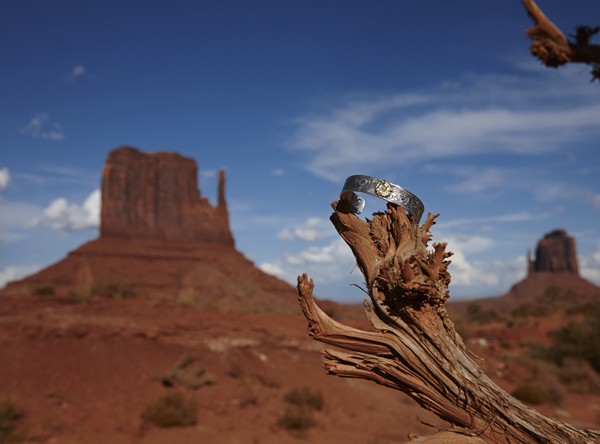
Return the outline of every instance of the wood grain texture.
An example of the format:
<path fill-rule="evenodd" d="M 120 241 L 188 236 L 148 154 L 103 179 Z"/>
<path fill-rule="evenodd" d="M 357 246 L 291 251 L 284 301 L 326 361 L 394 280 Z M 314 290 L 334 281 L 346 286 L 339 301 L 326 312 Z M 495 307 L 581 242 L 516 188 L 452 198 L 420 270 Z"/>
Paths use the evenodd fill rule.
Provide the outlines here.
<path fill-rule="evenodd" d="M 299 276 L 297 290 L 301 307 L 308 322 L 310 336 L 314 339 L 348 351 L 323 349 L 325 370 L 330 374 L 345 377 L 366 379 L 404 392 L 422 406 L 453 426 L 430 437 L 424 437 L 412 442 L 495 443 L 583 443 L 600 442 L 600 432 L 578 429 L 542 414 L 522 404 L 499 387 L 477 366 L 448 316 L 445 307 L 450 279 L 447 268 L 450 262 L 445 243 L 435 243 L 428 249 L 431 238 L 430 230 L 437 216 L 430 213 L 422 226 L 418 227 L 400 206 L 388 204 L 386 213 L 375 213 L 372 220 L 365 222 L 352 213 L 346 201 L 337 201 L 332 204 L 334 211 L 330 219 L 340 235 L 350 247 L 364 277 L 370 300 L 364 303 L 365 314 L 374 331 L 364 331 L 344 325 L 332 319 L 317 306 L 313 297 L 314 284 L 306 274 Z"/>

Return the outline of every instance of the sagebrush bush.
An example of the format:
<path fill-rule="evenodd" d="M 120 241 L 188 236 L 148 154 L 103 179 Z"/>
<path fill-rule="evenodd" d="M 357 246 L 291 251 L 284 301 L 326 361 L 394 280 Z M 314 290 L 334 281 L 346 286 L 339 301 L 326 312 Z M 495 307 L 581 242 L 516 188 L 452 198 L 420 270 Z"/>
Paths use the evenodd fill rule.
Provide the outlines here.
<path fill-rule="evenodd" d="M 297 386 L 288 391 L 284 396 L 284 400 L 292 405 L 286 408 L 285 414 L 279 420 L 278 424 L 283 427 L 289 430 L 295 430 L 301 434 L 305 433 L 307 429 L 316 425 L 313 415 L 314 410 L 322 410 L 324 403 L 322 392 L 317 388 L 306 386 Z"/>
<path fill-rule="evenodd" d="M 23 433 L 17 429 L 16 423 L 25 413 L 15 405 L 14 401 L 9 398 L 0 398 L 0 443 L 11 443 L 24 441 L 25 437 Z"/>
<path fill-rule="evenodd" d="M 130 299 L 136 297 L 136 293 L 135 288 L 131 285 L 124 284 L 117 282 L 100 281 L 93 286 L 91 290 L 92 295 L 112 299 Z"/>
<path fill-rule="evenodd" d="M 165 387 L 173 387 L 177 384 L 189 389 L 197 389 L 205 385 L 210 385 L 216 382 L 216 377 L 211 373 L 205 370 L 202 363 L 198 362 L 198 358 L 191 354 L 185 354 L 178 359 L 172 368 L 163 373 L 155 375 L 152 379 L 156 381 L 160 381 Z"/>
<path fill-rule="evenodd" d="M 551 335 L 553 342 L 546 352 L 546 358 L 562 367 L 567 358 L 579 360 L 587 361 L 596 372 L 600 372 L 600 336 L 600 303 L 589 304 L 583 312 L 587 315 L 584 320 L 578 323 L 573 321 L 567 326 L 552 332 Z"/>
<path fill-rule="evenodd" d="M 148 403 L 141 414 L 141 418 L 159 427 L 182 427 L 196 424 L 196 414 L 197 410 L 195 400 L 191 398 L 187 398 L 183 393 L 176 391 L 169 391 L 155 400 Z"/>
<path fill-rule="evenodd" d="M 278 388 L 282 385 L 278 377 L 274 375 L 267 373 L 258 373 L 254 375 L 257 379 L 264 387 L 271 388 Z"/>
<path fill-rule="evenodd" d="M 285 394 L 284 399 L 291 404 L 301 407 L 306 407 L 315 410 L 322 410 L 324 403 L 324 399 L 322 393 L 319 389 L 308 386 L 298 386 L 293 388 Z"/>
<path fill-rule="evenodd" d="M 55 292 L 54 288 L 48 285 L 47 286 L 43 286 L 38 288 L 34 290 L 34 295 L 39 296 L 55 296 Z"/>
<path fill-rule="evenodd" d="M 491 309 L 484 309 L 480 304 L 476 303 L 470 303 L 467 308 L 467 318 L 469 322 L 482 324 L 501 320 L 503 319 L 495 310 Z"/>
<path fill-rule="evenodd" d="M 570 358 L 564 359 L 563 367 L 559 368 L 557 372 L 559 380 L 573 392 L 581 394 L 592 394 L 596 395 L 600 394 L 600 375 L 594 371 L 590 364 L 585 361 L 577 360 Z"/>
<path fill-rule="evenodd" d="M 227 373 L 231 378 L 237 379 L 241 379 L 243 378 L 245 373 L 244 370 L 243 366 L 242 366 L 238 363 L 233 363 Z"/>
<path fill-rule="evenodd" d="M 315 426 L 316 422 L 313 417 L 311 409 L 305 406 L 289 405 L 282 417 L 279 419 L 278 424 L 285 429 L 299 431 L 305 431 L 311 427 Z"/>
<path fill-rule="evenodd" d="M 542 381 L 531 381 L 520 386 L 513 392 L 513 396 L 518 399 L 529 404 L 538 405 L 550 402 L 552 397 L 549 388 Z"/>

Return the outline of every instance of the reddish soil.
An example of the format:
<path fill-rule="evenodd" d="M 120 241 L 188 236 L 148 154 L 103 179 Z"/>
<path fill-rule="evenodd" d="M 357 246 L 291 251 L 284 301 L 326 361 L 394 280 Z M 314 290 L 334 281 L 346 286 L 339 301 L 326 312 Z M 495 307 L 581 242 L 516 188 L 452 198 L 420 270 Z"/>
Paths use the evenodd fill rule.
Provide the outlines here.
<path fill-rule="evenodd" d="M 353 444 L 406 442 L 408 433 L 431 434 L 437 431 L 416 420 L 443 427 L 448 425 L 421 408 L 404 394 L 363 380 L 344 379 L 326 375 L 321 364 L 320 344 L 308 338 L 305 318 L 293 315 L 220 313 L 143 300 L 99 300 L 76 304 L 49 297 L 0 297 L 0 397 L 9 396 L 26 412 L 17 425 L 29 438 L 38 442 L 85 443 L 267 443 L 328 442 Z M 528 369 L 502 359 L 508 353 L 522 353 L 524 341 L 544 340 L 546 332 L 566 321 L 554 316 L 511 328 L 499 323 L 481 327 L 467 326 L 468 345 L 477 355 L 488 359 L 480 364 L 500 386 L 510 392 L 528 375 Z M 146 404 L 172 389 L 164 387 L 152 377 L 169 369 L 185 353 L 195 353 L 208 371 L 215 376 L 215 383 L 196 390 L 177 388 L 195 399 L 198 405 L 197 425 L 162 429 L 144 422 L 139 416 Z M 314 413 L 317 425 L 309 430 L 303 439 L 277 425 L 288 404 L 282 399 L 290 389 L 300 385 L 309 385 L 322 391 L 325 403 L 323 410 Z M 600 396 L 566 394 L 560 404 L 547 404 L 538 408 L 545 413 L 581 427 L 596 428 L 600 410 Z M 370 329 L 365 320 L 341 319 L 344 323 L 360 328 Z"/>
<path fill-rule="evenodd" d="M 172 304 L 158 304 L 143 300 L 102 300 L 80 304 L 65 303 L 56 298 L 24 297 L 0 297 L 0 397 L 9 396 L 27 413 L 17 424 L 28 436 L 40 442 L 83 443 L 199 443 L 299 443 L 297 436 L 276 424 L 288 405 L 283 399 L 286 392 L 298 385 L 309 385 L 322 391 L 325 403 L 323 410 L 314 413 L 317 425 L 309 430 L 303 442 L 385 443 L 404 442 L 408 433 L 429 434 L 433 431 L 417 421 L 417 416 L 428 423 L 445 426 L 443 422 L 420 408 L 406 395 L 363 380 L 342 379 L 326 375 L 321 364 L 320 344 L 308 338 L 306 322 L 303 317 L 291 315 L 220 313 L 185 308 Z M 198 405 L 197 424 L 189 427 L 162 429 L 143 422 L 140 415 L 146 404 L 169 390 L 151 378 L 172 367 L 179 357 L 190 352 L 199 355 L 206 370 L 216 376 L 215 384 L 192 390 L 181 389 L 196 399 Z M 343 320 L 352 325 L 367 329 L 366 321 Z M 228 375 L 236 366 L 243 370 L 235 378 Z"/>

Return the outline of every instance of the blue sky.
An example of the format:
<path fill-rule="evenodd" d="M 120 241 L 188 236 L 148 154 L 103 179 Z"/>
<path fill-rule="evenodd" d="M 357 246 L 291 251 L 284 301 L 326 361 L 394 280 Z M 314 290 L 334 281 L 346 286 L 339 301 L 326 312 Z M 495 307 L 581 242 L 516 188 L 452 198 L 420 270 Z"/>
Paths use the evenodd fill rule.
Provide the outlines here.
<path fill-rule="evenodd" d="M 362 300 L 362 292 L 349 284 L 362 282 L 351 255 L 329 223 L 330 203 L 337 198 L 347 175 L 366 174 L 391 181 L 421 197 L 427 211 L 441 214 L 433 231 L 435 241 L 447 241 L 454 254 L 450 295 L 455 299 L 501 294 L 526 273 L 525 255 L 547 231 L 562 227 L 576 237 L 582 275 L 600 285 L 600 84 L 592 84 L 585 64 L 546 69 L 530 56 L 524 30 L 532 25 L 520 1 L 301 1 L 94 1 L 4 0 L 0 6 L 0 285 L 62 259 L 69 251 L 98 235 L 100 173 L 109 150 L 127 144 L 145 151 L 176 151 L 198 161 L 201 192 L 215 202 L 217 170 L 225 167 L 228 177 L 227 196 L 237 248 L 264 270 L 292 282 L 299 273 L 308 272 L 320 297 L 353 302 Z M 596 0 L 539 0 L 538 6 L 567 34 L 578 24 L 597 25 L 600 21 L 600 3 Z M 368 198 L 365 214 L 384 209 L 384 202 Z"/>

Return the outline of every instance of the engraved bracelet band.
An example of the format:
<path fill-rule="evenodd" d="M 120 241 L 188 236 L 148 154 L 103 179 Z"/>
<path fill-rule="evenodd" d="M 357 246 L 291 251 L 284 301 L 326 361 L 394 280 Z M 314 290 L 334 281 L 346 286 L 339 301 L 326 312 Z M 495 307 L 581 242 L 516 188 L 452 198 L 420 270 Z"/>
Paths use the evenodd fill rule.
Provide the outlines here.
<path fill-rule="evenodd" d="M 354 213 L 359 214 L 363 211 L 365 204 L 365 200 L 353 192 L 360 192 L 369 194 L 400 206 L 409 212 L 418 225 L 424 210 L 424 205 L 418 197 L 397 185 L 393 184 L 389 182 L 368 176 L 360 175 L 354 175 L 347 178 L 339 198 L 348 200 L 352 207 Z"/>

